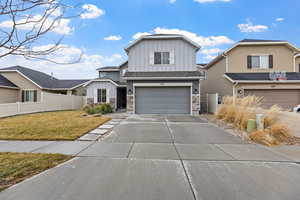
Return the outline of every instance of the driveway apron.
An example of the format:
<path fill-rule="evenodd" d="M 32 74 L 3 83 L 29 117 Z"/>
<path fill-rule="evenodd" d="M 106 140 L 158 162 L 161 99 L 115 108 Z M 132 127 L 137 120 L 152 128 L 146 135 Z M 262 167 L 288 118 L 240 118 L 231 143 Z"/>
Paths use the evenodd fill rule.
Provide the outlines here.
<path fill-rule="evenodd" d="M 99 141 L 91 143 L 78 143 L 81 148 L 76 148 L 70 143 L 60 143 L 60 148 L 67 147 L 72 147 L 67 153 L 76 156 L 72 160 L 44 172 L 12 187 L 0 193 L 0 199 L 11 200 L 21 199 L 26 200 L 90 200 L 95 199 L 114 200 L 118 199 L 127 200 L 164 200 L 168 199 L 177 200 L 213 200 L 218 199 L 222 200 L 259 199 L 298 199 L 300 192 L 298 185 L 300 181 L 300 168 L 291 152 L 283 148 L 275 150 L 258 145 L 247 144 L 238 137 L 234 136 L 198 117 L 187 116 L 139 115 L 130 115 L 116 126 L 108 136 Z M 53 143 L 44 147 L 25 148 L 29 151 L 52 153 L 56 149 Z M 289 157 L 284 153 L 288 151 Z"/>

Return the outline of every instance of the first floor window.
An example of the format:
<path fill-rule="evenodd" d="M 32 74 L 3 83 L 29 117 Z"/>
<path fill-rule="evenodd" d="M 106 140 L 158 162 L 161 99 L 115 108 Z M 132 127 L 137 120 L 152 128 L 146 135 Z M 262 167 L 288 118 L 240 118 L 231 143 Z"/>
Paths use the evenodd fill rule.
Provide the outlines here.
<path fill-rule="evenodd" d="M 154 52 L 154 64 L 170 64 L 170 52 Z"/>
<path fill-rule="evenodd" d="M 268 69 L 273 67 L 273 56 L 271 55 L 256 55 L 254 56 L 248 56 L 248 64 L 247 64 L 249 69 Z"/>
<path fill-rule="evenodd" d="M 37 102 L 37 90 L 22 90 L 22 102 Z"/>
<path fill-rule="evenodd" d="M 105 89 L 98 89 L 97 95 L 98 99 L 98 103 L 106 103 L 107 101 L 107 90 Z"/>

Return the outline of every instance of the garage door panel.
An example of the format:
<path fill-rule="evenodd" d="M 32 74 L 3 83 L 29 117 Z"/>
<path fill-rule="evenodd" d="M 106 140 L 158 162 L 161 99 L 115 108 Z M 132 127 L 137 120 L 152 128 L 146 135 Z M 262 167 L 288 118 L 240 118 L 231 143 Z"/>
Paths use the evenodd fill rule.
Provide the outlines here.
<path fill-rule="evenodd" d="M 290 89 L 283 90 L 277 89 L 279 90 L 272 89 L 274 90 L 245 90 L 245 95 L 253 95 L 261 97 L 263 97 L 262 103 L 262 107 L 267 108 L 268 108 L 276 104 L 282 107 L 282 108 L 289 109 L 293 108 L 296 105 L 300 104 L 300 90 L 288 90 Z"/>
<path fill-rule="evenodd" d="M 135 97 L 136 113 L 139 114 L 190 114 L 190 87 L 155 87 L 151 88 L 147 87 L 136 87 L 135 90 Z"/>

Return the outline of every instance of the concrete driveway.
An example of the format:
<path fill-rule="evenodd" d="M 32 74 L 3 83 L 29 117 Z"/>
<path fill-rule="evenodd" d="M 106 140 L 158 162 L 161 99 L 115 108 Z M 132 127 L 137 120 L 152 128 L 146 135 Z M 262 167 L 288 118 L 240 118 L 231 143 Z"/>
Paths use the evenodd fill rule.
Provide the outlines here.
<path fill-rule="evenodd" d="M 132 115 L 115 127 L 111 135 L 100 142 L 91 143 L 76 154 L 75 158 L 65 163 L 6 190 L 0 194 L 0 199 L 13 200 L 19 199 L 26 200 L 86 200 L 93 199 L 114 200 L 118 199 L 127 200 L 153 199 L 162 200 L 168 199 L 177 200 L 199 199 L 208 200 L 222 199 L 226 200 L 269 199 L 298 199 L 300 194 L 299 186 L 300 180 L 300 168 L 297 162 L 298 157 L 283 148 L 270 149 L 259 145 L 245 144 L 237 137 L 233 136 L 197 117 L 185 116 L 142 116 Z"/>

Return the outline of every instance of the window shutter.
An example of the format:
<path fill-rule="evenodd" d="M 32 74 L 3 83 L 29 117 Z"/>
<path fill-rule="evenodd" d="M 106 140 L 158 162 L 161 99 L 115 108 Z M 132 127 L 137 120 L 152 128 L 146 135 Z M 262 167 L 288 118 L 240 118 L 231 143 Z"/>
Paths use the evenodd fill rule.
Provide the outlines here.
<path fill-rule="evenodd" d="M 34 102 L 37 102 L 37 91 L 35 89 L 34 94 Z"/>
<path fill-rule="evenodd" d="M 22 90 L 22 100 L 20 101 L 25 102 L 25 92 L 26 91 Z"/>
<path fill-rule="evenodd" d="M 247 68 L 250 69 L 252 68 L 252 56 L 247 56 Z"/>
<path fill-rule="evenodd" d="M 269 55 L 269 67 L 270 69 L 273 68 L 273 55 Z"/>
<path fill-rule="evenodd" d="M 175 53 L 176 52 L 172 51 L 170 53 L 170 59 L 169 57 L 170 61 L 170 64 L 175 64 Z"/>
<path fill-rule="evenodd" d="M 150 52 L 149 59 L 149 63 L 150 65 L 154 65 L 154 52 Z"/>
<path fill-rule="evenodd" d="M 97 103 L 101 102 L 101 89 L 97 89 L 97 100 L 94 102 Z"/>
<path fill-rule="evenodd" d="M 106 103 L 110 103 L 109 92 L 108 88 L 107 90 L 106 88 Z"/>

